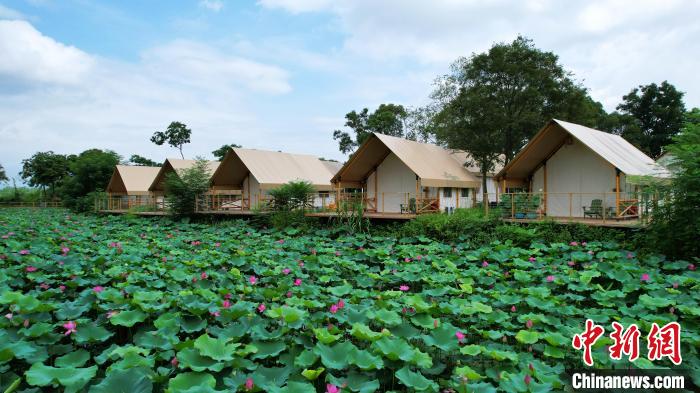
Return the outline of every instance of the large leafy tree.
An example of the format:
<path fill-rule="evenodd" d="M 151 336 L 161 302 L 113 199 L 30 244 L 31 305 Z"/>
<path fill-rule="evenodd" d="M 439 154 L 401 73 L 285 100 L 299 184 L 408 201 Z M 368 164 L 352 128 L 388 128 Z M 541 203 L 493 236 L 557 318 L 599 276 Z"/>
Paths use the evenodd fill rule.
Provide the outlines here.
<path fill-rule="evenodd" d="M 438 79 L 432 97 L 442 122 L 451 126 L 446 130 L 442 130 L 442 138 L 454 147 L 468 148 L 468 141 L 486 135 L 485 142 L 490 141 L 489 156 L 494 152 L 501 153 L 507 163 L 529 139 L 552 117 L 595 127 L 606 117 L 601 105 L 590 98 L 586 89 L 576 82 L 558 61 L 557 55 L 537 49 L 529 38 L 519 37 L 512 42 L 495 44 L 486 52 L 458 59 L 452 66 L 450 73 Z M 445 119 L 448 114 L 455 115 L 456 119 Z M 480 146 L 475 153 L 486 151 Z M 446 136 L 447 130 L 455 135 Z"/>
<path fill-rule="evenodd" d="M 138 166 L 160 166 L 160 164 L 148 158 L 135 154 L 129 158 L 129 162 L 133 165 Z"/>
<path fill-rule="evenodd" d="M 212 153 L 216 158 L 218 161 L 222 161 L 227 153 L 227 152 L 233 148 L 239 148 L 243 146 L 236 144 L 225 144 L 220 147 L 212 152 Z"/>
<path fill-rule="evenodd" d="M 184 159 L 183 148 L 184 144 L 190 143 L 190 139 L 192 131 L 183 123 L 175 121 L 176 122 L 171 122 L 165 131 L 156 131 L 152 136 L 150 140 L 157 145 L 162 145 L 165 143 L 172 147 L 178 148 L 182 158 Z"/>
<path fill-rule="evenodd" d="M 31 157 L 22 161 L 22 169 L 20 173 L 21 178 L 25 181 L 32 187 L 40 187 L 45 194 L 47 186 L 51 195 L 55 195 L 57 188 L 68 173 L 69 167 L 69 157 L 49 151 L 45 152 L 37 152 Z"/>
<path fill-rule="evenodd" d="M 77 210 L 89 210 L 94 202 L 91 193 L 104 190 L 111 176 L 115 166 L 120 162 L 121 157 L 116 153 L 110 150 L 90 149 L 70 158 L 68 175 L 65 178 L 61 187 L 61 194 L 66 205 Z"/>
<path fill-rule="evenodd" d="M 631 90 L 627 95 L 623 96 L 623 102 L 617 106 L 619 121 L 618 127 L 612 131 L 619 133 L 626 139 L 638 147 L 652 158 L 656 158 L 662 154 L 665 146 L 672 142 L 673 136 L 679 133 L 685 120 L 685 105 L 683 101 L 683 93 L 665 80 L 659 86 L 655 83 L 640 86 Z"/>
<path fill-rule="evenodd" d="M 197 201 L 197 199 L 205 194 L 209 188 L 209 181 L 211 174 L 208 168 L 207 160 L 198 157 L 195 164 L 188 168 L 180 170 L 176 173 L 172 172 L 167 175 L 165 181 L 165 186 L 168 197 L 169 206 L 172 213 L 177 216 L 188 216 L 194 214 Z"/>
<path fill-rule="evenodd" d="M 8 179 L 8 178 L 4 169 L 2 165 L 0 163 L 0 182 L 7 181 Z"/>
<path fill-rule="evenodd" d="M 668 152 L 674 156 L 671 165 L 673 176 L 670 186 L 666 191 L 667 199 L 664 203 L 660 203 L 656 210 L 652 221 L 650 234 L 659 250 L 669 256 L 687 258 L 694 257 L 700 255 L 700 244 L 697 239 L 700 228 L 700 216 L 697 211 L 700 204 L 700 112 L 697 108 L 692 111 L 680 133 L 672 138 L 673 143 L 668 146 Z"/>
<path fill-rule="evenodd" d="M 407 133 L 406 121 L 408 116 L 408 112 L 403 106 L 389 103 L 390 104 L 381 104 L 375 111 L 371 113 L 365 108 L 359 112 L 353 110 L 345 115 L 346 120 L 345 125 L 351 131 L 335 130 L 333 136 L 334 140 L 338 141 L 339 149 L 342 153 L 351 153 L 358 147 L 374 132 L 400 137 L 407 137 L 415 140 L 415 136 L 411 133 Z"/>

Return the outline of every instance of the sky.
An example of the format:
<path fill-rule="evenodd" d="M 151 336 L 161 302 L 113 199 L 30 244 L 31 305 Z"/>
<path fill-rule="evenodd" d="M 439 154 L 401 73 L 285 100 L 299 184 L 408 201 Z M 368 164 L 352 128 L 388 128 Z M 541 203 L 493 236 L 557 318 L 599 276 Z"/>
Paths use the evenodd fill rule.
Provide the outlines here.
<path fill-rule="evenodd" d="M 0 0 L 0 163 L 11 177 L 18 177 L 22 160 L 41 150 L 69 154 L 92 148 L 112 149 L 126 158 L 135 153 L 159 161 L 179 155 L 176 149 L 150 143 L 152 132 L 164 130 L 171 121 L 185 122 L 192 130 L 192 143 L 184 147 L 186 158 L 201 156 L 212 158 L 211 151 L 226 143 L 238 143 L 245 147 L 303 153 L 344 160 L 331 133 L 342 126 L 347 112 L 390 102 L 415 107 L 427 104 L 435 78 L 448 72 L 450 64 L 459 57 L 483 52 L 496 42 L 510 42 L 520 34 L 532 39 L 538 48 L 556 53 L 564 67 L 610 112 L 634 86 L 667 80 L 685 93 L 686 107 L 700 106 L 700 17 L 700 1 L 694 0 L 385 0 L 180 0 L 174 1 Z"/>

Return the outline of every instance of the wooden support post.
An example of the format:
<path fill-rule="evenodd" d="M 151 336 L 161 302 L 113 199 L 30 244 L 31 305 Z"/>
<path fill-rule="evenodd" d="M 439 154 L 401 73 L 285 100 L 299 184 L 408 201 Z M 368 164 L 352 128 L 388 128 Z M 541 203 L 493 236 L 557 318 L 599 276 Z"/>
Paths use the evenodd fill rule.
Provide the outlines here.
<path fill-rule="evenodd" d="M 616 205 L 616 216 L 619 217 L 620 215 L 620 170 L 616 168 L 615 167 L 616 183 L 615 191 Z"/>
<path fill-rule="evenodd" d="M 456 201 L 456 205 L 455 209 L 459 209 L 459 204 L 461 193 L 462 188 L 456 188 L 455 191 Z"/>
<path fill-rule="evenodd" d="M 250 178 L 250 172 L 246 178 L 247 184 L 248 209 L 250 209 L 251 205 L 251 197 Z M 241 209 L 243 209 L 243 204 L 241 204 Z"/>
<path fill-rule="evenodd" d="M 572 194 L 570 191 L 569 196 L 569 218 L 572 218 Z"/>
<path fill-rule="evenodd" d="M 374 182 L 374 190 L 375 206 L 375 210 L 376 210 L 378 202 L 378 168 L 376 165 L 374 168 L 374 177 L 375 175 Z M 382 203 L 382 212 L 384 209 L 384 207 Z M 382 200 L 383 198 L 383 192 L 382 194 Z"/>
<path fill-rule="evenodd" d="M 546 160 L 543 166 L 543 189 L 544 195 L 543 193 L 544 203 L 544 214 L 546 215 L 548 211 L 547 206 L 547 163 Z"/>

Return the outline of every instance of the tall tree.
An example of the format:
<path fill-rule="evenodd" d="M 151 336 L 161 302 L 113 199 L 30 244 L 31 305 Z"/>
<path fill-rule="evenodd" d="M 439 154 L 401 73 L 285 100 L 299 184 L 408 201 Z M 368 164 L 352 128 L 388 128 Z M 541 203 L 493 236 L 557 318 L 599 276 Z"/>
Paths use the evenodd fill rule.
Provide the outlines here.
<path fill-rule="evenodd" d="M 338 142 L 341 153 L 351 153 L 358 147 L 374 132 L 400 137 L 411 137 L 415 140 L 415 136 L 406 134 L 406 123 L 408 112 L 403 106 L 389 103 L 390 104 L 382 104 L 371 114 L 367 108 L 362 109 L 359 113 L 353 110 L 345 115 L 345 125 L 351 131 L 335 130 L 332 138 Z"/>
<path fill-rule="evenodd" d="M 67 206 L 77 210 L 89 210 L 94 202 L 93 198 L 89 194 L 98 191 L 104 190 L 111 176 L 115 166 L 120 162 L 121 157 L 116 153 L 109 150 L 89 149 L 76 156 L 69 157 L 69 173 L 65 178 L 60 189 L 62 198 Z"/>
<path fill-rule="evenodd" d="M 617 106 L 617 110 L 622 114 L 622 123 L 619 131 L 622 136 L 654 159 L 662 154 L 664 147 L 672 142 L 672 138 L 680 132 L 684 124 L 686 108 L 683 99 L 684 93 L 678 90 L 665 80 L 659 86 L 655 83 L 640 86 L 631 90 L 629 94 L 623 96 L 623 102 Z"/>
<path fill-rule="evenodd" d="M 191 131 L 185 124 L 175 121 L 176 122 L 171 122 L 165 131 L 156 131 L 152 136 L 150 140 L 157 145 L 162 145 L 165 143 L 172 147 L 178 148 L 182 158 L 184 159 L 184 155 L 182 149 L 184 144 L 190 143 Z"/>
<path fill-rule="evenodd" d="M 44 194 L 48 186 L 51 196 L 55 195 L 57 187 L 68 173 L 69 159 L 67 156 L 53 153 L 51 150 L 47 152 L 37 152 L 31 157 L 22 161 L 22 169 L 20 173 L 21 178 L 27 182 L 32 187 L 41 187 Z"/>
<path fill-rule="evenodd" d="M 489 118 L 477 120 L 481 126 L 486 126 L 489 131 L 465 130 L 465 134 L 489 133 L 497 131 L 498 137 L 491 141 L 500 145 L 499 151 L 507 163 L 537 130 L 553 117 L 595 127 L 604 117 L 605 113 L 601 105 L 590 98 L 586 89 L 573 80 L 572 76 L 559 64 L 557 55 L 537 49 L 530 39 L 520 36 L 511 43 L 496 43 L 487 52 L 457 59 L 452 65 L 450 73 L 438 79 L 432 96 L 434 103 L 441 108 L 451 105 L 452 101 L 458 99 L 462 101 L 459 107 L 466 111 L 459 114 L 466 125 L 475 124 L 469 117 L 479 118 L 482 113 L 489 112 Z M 442 114 L 455 113 L 454 108 Z M 477 105 L 488 105 L 488 110 Z"/>
<path fill-rule="evenodd" d="M 212 152 L 212 154 L 216 157 L 218 161 L 222 161 L 227 153 L 227 152 L 233 148 L 240 148 L 243 146 L 236 144 L 225 144 L 220 147 Z"/>
<path fill-rule="evenodd" d="M 160 166 L 160 163 L 154 161 L 145 157 L 135 154 L 129 158 L 129 162 L 133 165 L 138 166 Z"/>
<path fill-rule="evenodd" d="M 4 169 L 2 165 L 0 163 L 0 182 L 7 181 L 8 179 L 8 178 Z"/>

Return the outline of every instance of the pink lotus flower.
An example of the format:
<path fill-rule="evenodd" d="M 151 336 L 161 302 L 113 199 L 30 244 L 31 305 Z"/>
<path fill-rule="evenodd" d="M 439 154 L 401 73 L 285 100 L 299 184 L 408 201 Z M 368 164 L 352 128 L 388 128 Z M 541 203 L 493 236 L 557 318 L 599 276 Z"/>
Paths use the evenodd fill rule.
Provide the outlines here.
<path fill-rule="evenodd" d="M 23 326 L 26 328 L 28 328 L 30 324 L 30 323 L 29 319 L 25 319 L 23 322 Z M 673 313 L 672 311 L 671 313 Z"/>
<path fill-rule="evenodd" d="M 405 257 L 404 260 L 405 263 L 411 262 L 411 258 L 407 257 Z"/>
<path fill-rule="evenodd" d="M 108 311 L 106 315 L 108 319 L 109 319 L 118 314 L 118 311 Z"/>
<path fill-rule="evenodd" d="M 675 309 L 674 307 L 670 307 L 669 310 L 670 313 L 673 314 L 675 313 Z"/>
<path fill-rule="evenodd" d="M 345 307 L 345 303 L 343 299 L 340 299 L 337 303 L 337 305 L 339 309 L 343 309 Z"/>
<path fill-rule="evenodd" d="M 65 291 L 66 287 L 65 285 L 61 285 L 60 284 L 59 289 L 61 292 Z"/>
<path fill-rule="evenodd" d="M 416 260 L 421 261 L 422 259 L 422 255 L 417 255 L 415 258 Z"/>
<path fill-rule="evenodd" d="M 254 386 L 254 382 L 252 378 L 250 378 L 250 377 L 246 379 L 245 385 L 245 389 L 246 391 L 250 391 L 252 390 Z"/>
<path fill-rule="evenodd" d="M 527 320 L 526 325 L 527 328 L 530 329 L 532 328 L 534 324 L 532 320 Z"/>
<path fill-rule="evenodd" d="M 312 255 L 316 255 L 317 254 L 317 250 L 316 249 L 312 249 L 310 250 Z"/>
<path fill-rule="evenodd" d="M 281 239 L 276 242 L 279 244 L 284 244 L 285 240 L 284 242 L 284 239 Z"/>
<path fill-rule="evenodd" d="M 465 334 L 459 331 L 458 330 L 455 334 L 455 335 L 457 338 L 459 343 L 463 342 L 466 336 Z"/>
<path fill-rule="evenodd" d="M 283 270 L 283 274 L 288 275 L 291 271 L 292 270 L 288 268 L 284 268 Z"/>
<path fill-rule="evenodd" d="M 695 265 L 691 263 L 691 264 L 688 265 L 688 269 L 692 271 L 695 271 L 696 270 L 696 266 Z"/>
<path fill-rule="evenodd" d="M 490 264 L 486 261 L 483 261 L 482 263 L 482 267 L 488 267 L 489 265 Z"/>
<path fill-rule="evenodd" d="M 679 285 L 677 282 L 674 282 L 672 285 L 674 289 L 677 289 Z"/>
<path fill-rule="evenodd" d="M 528 385 L 531 383 L 531 379 L 532 379 L 530 375 L 529 374 L 525 376 L 524 379 L 525 384 Z"/>
<path fill-rule="evenodd" d="M 177 368 L 179 363 L 179 359 L 178 361 L 177 357 L 173 357 L 170 362 L 173 367 Z"/>
<path fill-rule="evenodd" d="M 549 275 L 546 277 L 546 281 L 549 282 L 553 282 L 555 280 L 555 276 L 551 275 Z"/>
<path fill-rule="evenodd" d="M 578 242 L 574 241 L 572 241 L 571 243 L 570 241 L 570 246 L 578 246 Z"/>
<path fill-rule="evenodd" d="M 436 319 L 434 319 L 433 324 L 435 329 L 437 329 L 439 325 L 439 321 Z"/>
<path fill-rule="evenodd" d="M 401 285 L 399 288 L 400 291 L 404 291 L 404 292 L 409 290 L 409 286 L 405 285 Z"/>
<path fill-rule="evenodd" d="M 300 278 L 296 278 L 294 281 L 294 286 L 301 286 L 302 282 L 302 279 Z"/>
<path fill-rule="evenodd" d="M 167 262 L 167 257 L 162 257 L 161 260 L 163 263 Z"/>
<path fill-rule="evenodd" d="M 650 279 L 650 277 L 648 273 L 643 273 L 641 277 L 641 281 L 649 281 Z"/>
<path fill-rule="evenodd" d="M 529 257 L 529 262 L 535 262 L 536 260 L 536 258 L 534 257 Z"/>
<path fill-rule="evenodd" d="M 30 253 L 30 251 L 25 249 L 21 250 L 20 250 L 19 254 L 22 255 L 26 255 Z"/>
<path fill-rule="evenodd" d="M 265 304 L 260 304 L 257 308 L 260 313 L 263 313 L 266 309 L 266 308 Z"/>
<path fill-rule="evenodd" d="M 13 314 L 11 313 L 9 313 L 5 315 L 5 319 L 6 318 L 10 320 L 13 318 Z"/>
<path fill-rule="evenodd" d="M 341 256 L 341 252 L 340 251 L 336 251 L 335 254 L 335 256 L 339 256 L 337 257 Z"/>
<path fill-rule="evenodd" d="M 516 307 L 514 304 L 511 308 L 511 312 L 516 312 Z"/>
<path fill-rule="evenodd" d="M 68 322 L 62 325 L 66 329 L 66 333 L 65 331 L 64 335 L 69 335 L 76 332 L 77 325 L 75 322 L 71 321 Z"/>
<path fill-rule="evenodd" d="M 364 251 L 364 247 L 361 246 L 357 248 L 357 251 L 361 251 L 360 252 Z"/>
<path fill-rule="evenodd" d="M 220 311 L 217 310 L 215 311 L 210 312 L 211 315 L 215 317 L 220 317 Z"/>
<path fill-rule="evenodd" d="M 630 252 L 628 252 L 627 255 L 627 259 L 631 259 L 635 256 Z"/>
<path fill-rule="evenodd" d="M 224 299 L 230 299 L 232 298 L 232 294 L 231 293 L 227 293 L 224 295 Z"/>
<path fill-rule="evenodd" d="M 288 291 L 286 294 L 287 297 L 290 298 L 294 295 L 293 294 L 291 291 Z"/>
<path fill-rule="evenodd" d="M 231 304 L 230 300 L 227 299 L 223 301 L 222 307 L 226 309 L 230 308 L 231 306 Z"/>
<path fill-rule="evenodd" d="M 62 247 L 61 249 L 61 253 L 62 251 L 63 255 L 66 255 L 70 250 L 70 248 L 66 247 Z"/>
<path fill-rule="evenodd" d="M 206 272 L 202 272 L 200 275 L 201 279 L 203 280 L 208 278 L 208 276 Z"/>
<path fill-rule="evenodd" d="M 219 242 L 217 242 L 213 245 L 216 247 L 220 247 L 221 245 L 221 243 Z"/>
<path fill-rule="evenodd" d="M 339 308 L 338 307 L 336 304 L 334 304 L 330 306 L 330 311 L 332 314 L 336 314 L 337 313 Z"/>
<path fill-rule="evenodd" d="M 249 281 L 251 285 L 255 285 L 257 282 L 257 277 L 256 277 L 252 275 L 249 277 Z"/>
<path fill-rule="evenodd" d="M 572 267 L 575 266 L 575 262 L 573 261 L 569 261 L 567 262 L 568 266 Z"/>
<path fill-rule="evenodd" d="M 586 243 L 585 241 L 580 244 L 585 247 L 586 245 L 587 247 L 587 241 Z"/>
<path fill-rule="evenodd" d="M 38 269 L 36 267 L 32 266 L 28 266 L 26 269 L 27 272 L 34 272 Z"/>
<path fill-rule="evenodd" d="M 103 287 L 98 285 L 93 288 L 93 290 L 95 293 L 99 293 L 103 291 L 104 289 Z"/>
<path fill-rule="evenodd" d="M 340 389 L 335 385 L 331 384 L 327 384 L 326 387 L 326 393 L 339 393 L 340 391 Z"/>
<path fill-rule="evenodd" d="M 43 284 L 40 284 L 40 288 L 44 290 L 47 290 L 51 287 L 47 284 L 45 283 L 41 283 Z"/>

